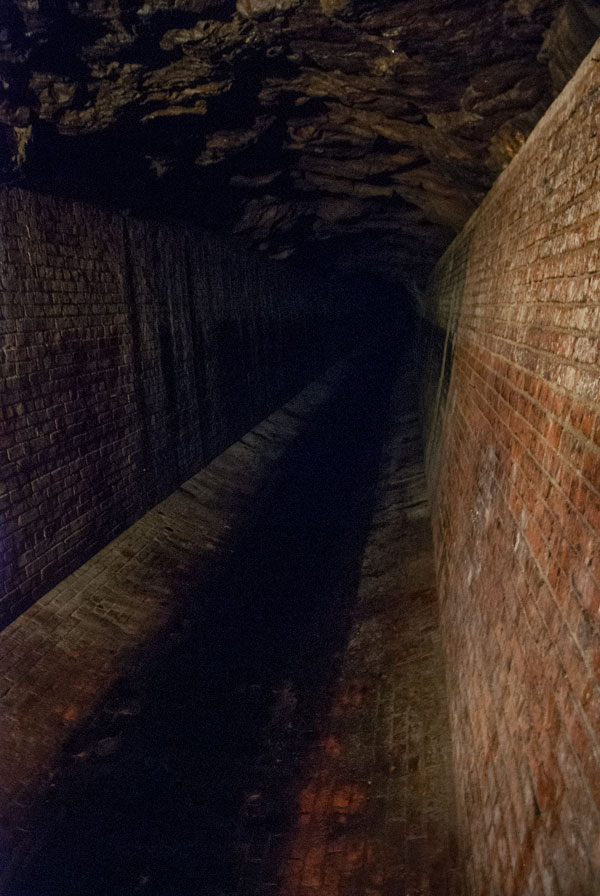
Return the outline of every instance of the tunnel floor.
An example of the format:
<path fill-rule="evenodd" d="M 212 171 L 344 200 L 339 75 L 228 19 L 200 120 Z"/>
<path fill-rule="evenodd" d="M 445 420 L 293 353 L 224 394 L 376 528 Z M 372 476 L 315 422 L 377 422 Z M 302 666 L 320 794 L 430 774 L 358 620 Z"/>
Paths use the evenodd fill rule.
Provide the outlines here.
<path fill-rule="evenodd" d="M 0 679 L 4 693 L 0 752 L 2 873 L 0 892 L 9 896 L 111 896 L 145 894 L 156 896 L 389 896 L 463 893 L 457 853 L 449 738 L 429 524 L 411 373 L 372 356 L 343 364 L 249 434 L 0 634 Z"/>

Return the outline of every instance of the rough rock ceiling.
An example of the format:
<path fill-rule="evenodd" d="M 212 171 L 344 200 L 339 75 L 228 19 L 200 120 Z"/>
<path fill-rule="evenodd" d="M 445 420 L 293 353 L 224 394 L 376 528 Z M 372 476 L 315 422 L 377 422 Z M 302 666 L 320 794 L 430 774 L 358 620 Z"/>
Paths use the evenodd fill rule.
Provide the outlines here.
<path fill-rule="evenodd" d="M 242 234 L 248 244 L 276 257 L 295 255 L 306 262 L 336 256 L 343 266 L 419 279 L 469 216 L 593 42 L 600 29 L 600 10 L 596 0 L 373 0 L 236 0 L 149 0 L 5 0 L 0 10 L 0 154 L 3 180 L 99 199 L 151 212 L 192 218 L 203 224 Z"/>

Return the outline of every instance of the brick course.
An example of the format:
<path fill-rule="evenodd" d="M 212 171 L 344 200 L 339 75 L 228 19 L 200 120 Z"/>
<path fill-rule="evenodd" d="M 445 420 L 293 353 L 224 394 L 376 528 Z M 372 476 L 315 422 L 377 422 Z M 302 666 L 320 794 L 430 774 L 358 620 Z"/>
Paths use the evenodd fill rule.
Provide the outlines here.
<path fill-rule="evenodd" d="M 331 356 L 330 326 L 334 315 L 325 288 L 284 268 L 241 253 L 195 230 L 120 216 L 86 205 L 6 188 L 0 189 L 0 364 L 2 373 L 0 463 L 0 624 L 10 620 L 304 384 Z"/>
<path fill-rule="evenodd" d="M 429 375 L 428 395 L 439 394 L 437 422 L 429 414 L 429 470 L 460 819 L 471 893 L 483 896 L 600 893 L 600 73 L 599 43 L 497 183 L 458 240 L 468 247 L 459 296 L 456 292 L 456 244 L 440 263 L 423 303 L 426 329 L 437 378 Z M 441 381 L 440 331 L 454 359 L 446 397 L 434 384 Z M 455 327 L 449 324 L 448 306 L 460 311 Z"/>

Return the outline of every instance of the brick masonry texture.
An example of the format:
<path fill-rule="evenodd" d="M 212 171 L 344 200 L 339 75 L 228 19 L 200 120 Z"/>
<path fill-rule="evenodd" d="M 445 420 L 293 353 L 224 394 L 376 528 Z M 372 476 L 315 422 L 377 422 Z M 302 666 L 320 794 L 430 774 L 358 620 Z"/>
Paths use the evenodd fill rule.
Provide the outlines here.
<path fill-rule="evenodd" d="M 320 740 L 311 753 L 299 799 L 299 812 L 282 867 L 272 891 L 283 896 L 459 896 L 466 892 L 456 845 L 456 826 L 449 729 L 430 523 L 418 417 L 414 400 L 417 389 L 413 376 L 405 370 L 393 387 L 373 515 L 365 547 L 350 629 L 327 720 L 322 728 Z"/>
<path fill-rule="evenodd" d="M 429 425 L 430 482 L 461 840 L 467 857 L 469 892 L 482 896 L 598 894 L 600 888 L 600 85 L 600 43 L 595 47 L 466 227 L 459 244 L 454 245 L 438 267 L 423 305 L 438 384 L 445 375 L 449 388 L 428 386 L 430 403 L 437 395 L 444 426 Z M 453 359 L 451 378 L 442 365 L 444 352 Z"/>
<path fill-rule="evenodd" d="M 0 190 L 0 359 L 2 378 L 0 401 L 0 623 L 5 624 L 312 378 L 330 355 L 333 311 L 323 286 L 230 248 L 197 231 L 110 214 L 93 207 L 11 189 Z"/>

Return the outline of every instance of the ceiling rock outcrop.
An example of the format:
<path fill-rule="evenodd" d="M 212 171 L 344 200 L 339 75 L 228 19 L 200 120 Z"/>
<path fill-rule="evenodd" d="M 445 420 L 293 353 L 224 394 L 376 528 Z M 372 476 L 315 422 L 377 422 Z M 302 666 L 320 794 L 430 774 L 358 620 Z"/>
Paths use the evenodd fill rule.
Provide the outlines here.
<path fill-rule="evenodd" d="M 150 213 L 181 217 L 240 234 L 246 244 L 281 259 L 292 255 L 311 264 L 335 256 L 346 270 L 359 268 L 405 279 L 420 279 L 474 209 L 591 46 L 600 28 L 600 10 L 595 0 L 337 0 L 145 0 L 4 0 L 0 17 L 0 175 L 3 180 L 118 204 Z"/>

